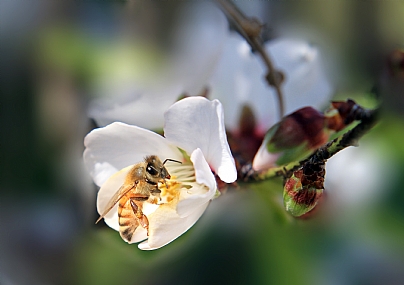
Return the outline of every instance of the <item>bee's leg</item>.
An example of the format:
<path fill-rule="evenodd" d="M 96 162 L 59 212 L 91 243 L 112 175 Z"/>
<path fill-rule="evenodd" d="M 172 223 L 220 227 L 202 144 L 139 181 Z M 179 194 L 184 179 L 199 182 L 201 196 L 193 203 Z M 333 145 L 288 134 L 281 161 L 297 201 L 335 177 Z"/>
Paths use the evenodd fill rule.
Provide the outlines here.
<path fill-rule="evenodd" d="M 162 191 L 158 188 L 157 187 L 154 189 L 150 190 L 150 193 L 154 196 L 160 201 L 161 201 L 161 199 L 160 195 Z M 154 204 L 157 204 L 157 201 L 155 199 L 151 202 Z M 155 202 L 153 202 L 154 200 Z"/>
<path fill-rule="evenodd" d="M 149 223 L 147 217 L 143 214 L 142 209 L 142 204 L 144 201 L 146 197 L 131 197 L 130 199 L 130 203 L 134 213 L 139 222 L 141 226 L 147 230 L 148 230 Z"/>

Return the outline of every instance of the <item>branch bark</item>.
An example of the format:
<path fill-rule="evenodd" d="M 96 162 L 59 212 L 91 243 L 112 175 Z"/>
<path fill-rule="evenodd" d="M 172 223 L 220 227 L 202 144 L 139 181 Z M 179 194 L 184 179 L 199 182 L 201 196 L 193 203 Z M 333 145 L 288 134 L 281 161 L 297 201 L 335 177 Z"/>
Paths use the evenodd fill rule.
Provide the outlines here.
<path fill-rule="evenodd" d="M 252 51 L 258 53 L 268 69 L 265 78 L 268 84 L 275 89 L 278 101 L 279 119 L 281 119 L 284 115 L 285 109 L 282 89 L 281 86 L 284 77 L 282 73 L 276 70 L 268 54 L 263 46 L 261 36 L 262 25 L 257 18 L 250 18 L 246 16 L 229 0 L 217 0 L 221 8 L 235 27 L 240 35 L 248 42 L 251 47 Z"/>

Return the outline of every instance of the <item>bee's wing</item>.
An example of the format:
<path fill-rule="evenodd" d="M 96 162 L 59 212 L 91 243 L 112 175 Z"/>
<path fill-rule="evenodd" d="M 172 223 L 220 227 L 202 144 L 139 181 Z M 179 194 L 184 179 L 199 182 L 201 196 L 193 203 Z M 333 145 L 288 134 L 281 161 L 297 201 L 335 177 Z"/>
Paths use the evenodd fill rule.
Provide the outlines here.
<path fill-rule="evenodd" d="M 108 214 L 108 213 L 122 197 L 132 189 L 135 187 L 136 183 L 132 182 L 132 183 L 126 185 L 122 185 L 118 190 L 113 196 L 108 203 L 105 209 L 95 223 L 97 224 L 104 216 Z"/>

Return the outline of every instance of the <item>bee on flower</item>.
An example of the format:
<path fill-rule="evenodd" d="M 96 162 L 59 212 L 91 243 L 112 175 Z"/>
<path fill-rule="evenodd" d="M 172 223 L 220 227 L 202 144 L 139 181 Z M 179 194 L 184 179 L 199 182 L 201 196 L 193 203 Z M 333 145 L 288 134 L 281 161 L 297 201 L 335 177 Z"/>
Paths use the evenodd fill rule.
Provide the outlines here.
<path fill-rule="evenodd" d="M 133 211 L 136 226 L 131 235 L 124 238 L 128 243 L 136 243 L 141 242 L 138 247 L 145 250 L 157 249 L 169 243 L 184 233 L 201 217 L 211 200 L 215 197 L 217 190 L 217 185 L 214 173 L 225 183 L 233 183 L 237 177 L 234 160 L 231 154 L 226 137 L 223 118 L 223 109 L 221 103 L 216 100 L 210 101 L 202 97 L 190 97 L 179 101 L 172 105 L 165 113 L 164 137 L 156 133 L 139 127 L 117 122 L 94 130 L 85 137 L 85 144 L 84 161 L 94 181 L 100 188 L 97 199 L 97 209 L 108 226 L 122 233 L 119 214 L 119 208 L 125 208 Z M 137 195 L 131 196 L 120 206 L 118 199 L 120 195 L 113 197 L 125 182 L 131 170 L 146 157 L 152 155 L 161 160 L 168 158 L 179 162 L 164 163 L 164 173 L 156 181 L 152 181 L 148 195 Z M 159 170 L 149 169 L 148 174 L 156 172 L 162 174 L 163 167 Z M 146 163 L 144 171 L 148 172 Z"/>

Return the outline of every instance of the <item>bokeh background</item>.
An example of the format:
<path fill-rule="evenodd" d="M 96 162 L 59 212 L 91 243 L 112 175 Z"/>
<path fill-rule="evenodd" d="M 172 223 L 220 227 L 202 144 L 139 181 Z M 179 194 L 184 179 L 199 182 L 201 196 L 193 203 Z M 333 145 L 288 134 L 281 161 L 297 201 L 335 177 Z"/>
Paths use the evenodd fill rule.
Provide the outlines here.
<path fill-rule="evenodd" d="M 192 229 L 172 243 L 157 251 L 143 252 L 121 240 L 118 233 L 101 224 L 94 225 L 97 215 L 95 207 L 96 188 L 82 164 L 83 138 L 95 125 L 86 115 L 88 103 L 95 96 L 104 79 L 130 72 L 152 74 L 154 61 L 170 48 L 175 19 L 179 10 L 191 1 L 95 1 L 1 0 L 0 5 L 0 137 L 0 284 L 229 284 L 403 284 L 404 280 L 404 183 L 404 134 L 403 123 L 404 61 L 402 51 L 404 40 L 404 1 L 350 1 L 346 0 L 276 1 L 236 1 L 237 5 L 249 16 L 255 16 L 265 23 L 265 36 L 267 40 L 277 37 L 299 37 L 315 44 L 322 53 L 327 74 L 335 89 L 335 99 L 353 98 L 368 107 L 380 100 L 384 103 L 380 123 L 360 141 L 360 147 L 345 150 L 331 159 L 327 165 L 326 195 L 317 212 L 308 219 L 294 219 L 285 213 L 281 205 L 281 181 L 276 180 L 256 185 L 243 185 L 212 202 L 205 214 Z M 131 43 L 138 39 L 147 44 L 148 57 L 137 49 Z M 138 56 L 141 65 L 133 67 L 127 63 Z"/>

